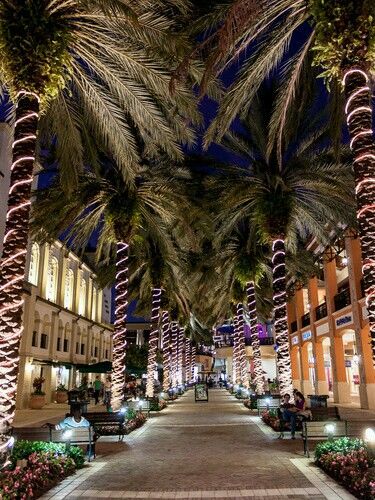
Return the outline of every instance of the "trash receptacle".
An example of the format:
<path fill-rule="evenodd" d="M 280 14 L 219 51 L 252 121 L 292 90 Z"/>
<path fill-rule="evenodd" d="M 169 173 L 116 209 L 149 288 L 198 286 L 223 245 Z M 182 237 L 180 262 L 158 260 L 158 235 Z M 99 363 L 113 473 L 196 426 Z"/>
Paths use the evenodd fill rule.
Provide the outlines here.
<path fill-rule="evenodd" d="M 72 415 L 74 407 L 75 408 L 80 407 L 81 413 L 87 413 L 87 406 L 89 402 L 89 401 L 84 399 L 80 399 L 82 395 L 81 391 L 80 391 L 76 389 L 71 389 L 73 390 L 68 391 L 68 402 L 70 406 L 70 412 Z"/>
<path fill-rule="evenodd" d="M 310 407 L 313 408 L 323 407 L 326 408 L 327 406 L 327 401 L 329 397 L 328 395 L 310 395 L 306 396 L 310 399 Z"/>

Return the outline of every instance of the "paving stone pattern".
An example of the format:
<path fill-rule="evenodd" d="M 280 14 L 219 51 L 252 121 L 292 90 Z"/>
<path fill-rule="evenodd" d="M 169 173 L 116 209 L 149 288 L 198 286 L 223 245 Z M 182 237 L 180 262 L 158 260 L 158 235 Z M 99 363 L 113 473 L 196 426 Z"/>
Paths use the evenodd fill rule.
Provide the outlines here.
<path fill-rule="evenodd" d="M 210 390 L 208 403 L 195 403 L 193 391 L 189 392 L 161 413 L 151 417 L 144 427 L 126 437 L 124 443 L 119 443 L 114 439 L 97 442 L 98 457 L 94 463 L 46 494 L 41 498 L 55 500 L 83 498 L 255 498 L 277 499 L 281 498 L 304 499 L 348 499 L 353 497 L 346 493 L 303 457 L 301 440 L 278 440 L 274 433 L 263 432 L 258 418 L 250 417 L 249 411 L 224 390 Z"/>

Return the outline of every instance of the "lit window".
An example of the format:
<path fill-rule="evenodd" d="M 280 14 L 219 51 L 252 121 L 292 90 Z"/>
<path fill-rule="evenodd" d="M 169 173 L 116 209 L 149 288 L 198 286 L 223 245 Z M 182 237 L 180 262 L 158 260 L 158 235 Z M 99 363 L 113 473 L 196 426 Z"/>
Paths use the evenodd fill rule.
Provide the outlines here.
<path fill-rule="evenodd" d="M 80 287 L 79 302 L 78 312 L 80 316 L 85 316 L 86 302 L 86 280 L 82 278 L 81 281 Z"/>
<path fill-rule="evenodd" d="M 67 271 L 65 283 L 64 307 L 70 310 L 74 309 L 73 308 L 73 303 L 74 281 L 74 274 L 73 270 L 69 268 Z"/>
<path fill-rule="evenodd" d="M 94 287 L 93 289 L 92 306 L 92 314 L 91 319 L 94 321 L 96 321 L 97 317 L 97 291 Z"/>
<path fill-rule="evenodd" d="M 35 241 L 32 245 L 31 250 L 30 263 L 29 270 L 28 281 L 37 287 L 38 281 L 39 260 L 40 256 L 39 246 Z"/>
<path fill-rule="evenodd" d="M 58 262 L 55 257 L 51 257 L 48 268 L 47 279 L 46 295 L 48 300 L 52 302 L 56 302 L 57 294 L 58 269 Z"/>

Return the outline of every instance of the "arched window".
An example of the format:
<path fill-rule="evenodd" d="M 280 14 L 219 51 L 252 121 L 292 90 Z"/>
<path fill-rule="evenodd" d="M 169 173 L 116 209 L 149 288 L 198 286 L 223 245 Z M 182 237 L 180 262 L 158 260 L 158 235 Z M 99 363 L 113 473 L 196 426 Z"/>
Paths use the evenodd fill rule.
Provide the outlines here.
<path fill-rule="evenodd" d="M 39 246 L 35 241 L 32 245 L 31 250 L 30 263 L 29 270 L 28 281 L 34 285 L 37 286 L 38 282 L 38 277 L 40 254 Z"/>
<path fill-rule="evenodd" d="M 98 320 L 97 319 L 97 292 L 96 288 L 93 288 L 92 305 L 92 312 L 91 319 L 94 321 Z"/>
<path fill-rule="evenodd" d="M 49 263 L 47 277 L 46 296 L 47 300 L 52 302 L 56 302 L 57 294 L 58 271 L 58 261 L 55 257 L 51 257 Z"/>
<path fill-rule="evenodd" d="M 73 305 L 74 285 L 74 273 L 72 269 L 70 268 L 69 267 L 66 274 L 65 283 L 65 284 L 64 307 L 71 310 L 73 309 Z"/>
<path fill-rule="evenodd" d="M 85 316 L 86 304 L 86 288 L 87 288 L 86 284 L 86 280 L 82 277 L 81 278 L 80 288 L 79 299 L 79 304 L 78 311 L 79 315 L 84 316 Z"/>

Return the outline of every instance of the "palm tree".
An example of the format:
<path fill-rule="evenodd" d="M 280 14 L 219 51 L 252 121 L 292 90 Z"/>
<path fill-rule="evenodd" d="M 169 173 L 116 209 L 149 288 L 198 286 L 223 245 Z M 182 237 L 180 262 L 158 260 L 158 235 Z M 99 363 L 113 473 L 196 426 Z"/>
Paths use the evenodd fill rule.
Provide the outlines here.
<path fill-rule="evenodd" d="M 168 311 L 163 311 L 161 320 L 162 338 L 162 344 L 163 366 L 163 384 L 162 382 L 163 391 L 166 392 L 169 390 L 170 386 L 171 359 L 170 344 L 170 327 L 169 316 Z"/>
<path fill-rule="evenodd" d="M 371 0 L 312 0 L 308 2 L 297 0 L 268 0 L 261 2 L 245 0 L 233 0 L 224 4 L 217 2 L 217 8 L 212 8 L 210 13 L 198 18 L 195 28 L 200 33 L 207 30 L 208 35 L 193 55 L 200 52 L 199 48 L 208 53 L 206 74 L 203 79 L 203 88 L 212 77 L 241 59 L 241 67 L 221 102 L 218 113 L 208 129 L 206 141 L 220 140 L 227 131 L 237 114 L 247 110 L 260 86 L 274 70 L 280 70 L 282 77 L 279 94 L 270 127 L 269 156 L 276 138 L 278 162 L 281 167 L 283 143 L 288 141 L 288 131 L 286 125 L 290 111 L 308 98 L 316 76 L 323 76 L 331 93 L 332 121 L 337 141 L 341 140 L 342 117 L 345 112 L 353 158 L 357 214 L 362 250 L 365 291 L 374 361 L 375 363 L 375 208 L 375 147 L 373 131 L 373 112 L 371 83 L 375 69 L 374 45 L 375 33 L 375 3 Z M 293 51 L 289 49 L 293 38 Z"/>
<path fill-rule="evenodd" d="M 83 250 L 93 234 L 99 229 L 97 252 L 97 259 L 115 264 L 116 270 L 114 279 L 116 291 L 115 302 L 115 329 L 113 339 L 114 346 L 113 355 L 113 407 L 118 410 L 122 399 L 125 376 L 126 319 L 128 299 L 128 253 L 129 245 L 144 237 L 145 228 L 155 241 L 161 241 L 168 238 L 168 232 L 166 224 L 170 224 L 175 215 L 175 196 L 170 177 L 164 175 L 157 166 L 141 169 L 135 183 L 130 184 L 124 181 L 117 168 L 103 166 L 98 176 L 87 171 L 80 176 L 78 189 L 67 198 L 61 197 L 59 183 L 39 194 L 33 213 L 33 225 L 37 232 L 40 228 L 50 237 L 55 237 L 64 232 L 74 248 Z"/>
<path fill-rule="evenodd" d="M 147 144 L 147 152 L 151 157 L 160 149 L 176 160 L 182 157 L 180 142 L 192 142 L 193 133 L 187 124 L 187 117 L 198 120 L 192 92 L 184 85 L 176 87 L 174 95 L 169 92 L 169 74 L 181 49 L 175 35 L 179 24 L 178 8 L 184 11 L 187 4 L 179 0 L 159 1 L 103 0 L 0 0 L 1 82 L 13 101 L 15 110 L 13 152 L 6 229 L 1 266 L 0 289 L 0 349 L 2 356 L 0 371 L 2 386 L 0 397 L 0 432 L 12 422 L 14 413 L 20 336 L 22 332 L 22 282 L 24 277 L 30 207 L 30 193 L 37 141 L 42 145 L 54 142 L 65 188 L 74 184 L 89 152 L 91 141 L 99 142 L 112 154 L 124 177 L 130 180 L 135 175 L 130 165 L 138 163 L 140 154 L 138 148 L 139 140 Z M 119 246 L 119 266 L 125 272 L 126 244 Z"/>
<path fill-rule="evenodd" d="M 267 105 L 272 105 L 272 99 L 267 101 L 258 100 L 252 111 L 241 121 L 241 131 L 227 135 L 223 144 L 238 160 L 238 164 L 228 168 L 220 184 L 222 209 L 220 214 L 223 234 L 231 234 L 238 224 L 248 221 L 249 227 L 262 243 L 270 245 L 272 253 L 274 322 L 277 351 L 277 362 L 281 393 L 292 393 L 292 385 L 286 310 L 286 276 L 285 257 L 286 247 L 293 251 L 297 249 L 299 238 L 304 240 L 309 236 L 314 236 L 323 243 L 328 241 L 329 226 L 336 227 L 339 222 L 353 225 L 354 219 L 351 209 L 353 205 L 352 189 L 353 185 L 349 163 L 333 161 L 328 150 L 322 149 L 321 132 L 316 130 L 316 126 L 306 114 L 305 122 L 296 127 L 294 135 L 290 135 L 290 142 L 285 147 L 281 167 L 277 159 L 277 146 L 269 156 L 266 139 L 268 122 Z"/>
<path fill-rule="evenodd" d="M 172 302 L 177 303 L 179 308 L 186 314 L 188 313 L 188 297 L 186 287 L 182 278 L 180 258 L 176 241 L 173 237 L 173 229 L 169 226 L 160 231 L 162 238 L 156 236 L 153 228 L 145 227 L 139 230 L 132 256 L 132 264 L 135 270 L 130 277 L 130 286 L 132 290 L 132 298 L 138 299 L 138 311 L 148 315 L 150 299 L 152 303 L 151 328 L 149 343 L 148 370 L 146 390 L 146 397 L 154 397 L 154 373 L 156 366 L 156 358 L 159 336 L 159 322 L 161 305 L 164 309 L 169 308 Z M 184 204 L 183 195 L 178 196 L 179 210 Z M 175 205 L 175 217 L 179 216 Z M 177 188 L 174 188 L 174 195 L 177 195 Z M 168 332 L 169 328 L 165 326 L 164 330 Z"/>

